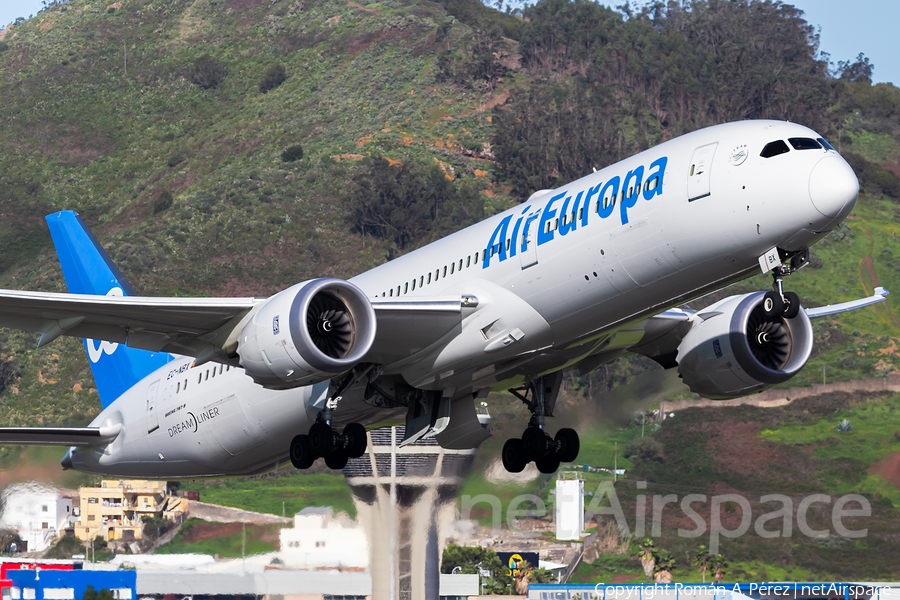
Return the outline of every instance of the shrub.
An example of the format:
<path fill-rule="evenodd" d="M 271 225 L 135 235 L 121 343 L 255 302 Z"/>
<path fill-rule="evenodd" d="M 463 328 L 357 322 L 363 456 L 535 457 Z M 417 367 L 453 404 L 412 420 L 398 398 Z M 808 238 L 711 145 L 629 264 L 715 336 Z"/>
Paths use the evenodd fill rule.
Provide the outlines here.
<path fill-rule="evenodd" d="M 9 46 L 6 42 L 0 41 L 0 53 L 2 53 L 7 50 L 9 49 Z"/>
<path fill-rule="evenodd" d="M 215 58 L 207 54 L 197 59 L 192 68 L 190 75 L 191 82 L 203 89 L 208 89 L 215 88 L 225 79 L 225 70 L 222 64 Z"/>
<path fill-rule="evenodd" d="M 625 448 L 625 456 L 634 462 L 640 461 L 651 462 L 649 461 L 660 462 L 664 461 L 662 444 L 656 440 L 650 437 L 643 437 L 635 440 Z"/>
<path fill-rule="evenodd" d="M 173 203 L 173 196 L 166 190 L 162 190 L 153 203 L 153 213 L 156 214 L 163 212 L 171 207 Z"/>
<path fill-rule="evenodd" d="M 302 158 L 303 156 L 303 150 L 302 145 L 298 144 L 287 147 L 282 153 L 281 156 L 281 160 L 286 163 L 293 162 Z"/>
<path fill-rule="evenodd" d="M 278 87 L 286 80 L 286 72 L 284 68 L 281 64 L 275 64 L 270 67 L 263 76 L 259 84 L 259 90 L 261 93 L 265 93 Z"/>

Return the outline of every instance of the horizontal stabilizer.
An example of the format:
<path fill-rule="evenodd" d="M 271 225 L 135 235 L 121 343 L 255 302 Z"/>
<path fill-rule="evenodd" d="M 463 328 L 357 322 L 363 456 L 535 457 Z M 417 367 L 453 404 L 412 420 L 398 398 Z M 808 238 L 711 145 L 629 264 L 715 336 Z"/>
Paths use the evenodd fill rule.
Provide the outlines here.
<path fill-rule="evenodd" d="M 82 446 L 98 446 L 107 444 L 116 438 L 121 430 L 120 425 L 105 427 L 0 427 L 0 444 L 35 445 Z"/>

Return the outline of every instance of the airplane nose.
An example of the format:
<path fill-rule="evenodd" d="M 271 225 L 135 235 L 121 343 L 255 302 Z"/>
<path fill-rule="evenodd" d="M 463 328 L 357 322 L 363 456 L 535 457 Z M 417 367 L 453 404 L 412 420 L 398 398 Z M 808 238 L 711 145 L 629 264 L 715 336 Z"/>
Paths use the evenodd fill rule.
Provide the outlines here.
<path fill-rule="evenodd" d="M 856 201 L 859 189 L 858 179 L 852 169 L 845 160 L 837 155 L 831 154 L 822 159 L 812 170 L 809 183 L 809 193 L 814 207 L 824 216 L 833 218 L 839 215 L 844 216 L 849 213 Z"/>

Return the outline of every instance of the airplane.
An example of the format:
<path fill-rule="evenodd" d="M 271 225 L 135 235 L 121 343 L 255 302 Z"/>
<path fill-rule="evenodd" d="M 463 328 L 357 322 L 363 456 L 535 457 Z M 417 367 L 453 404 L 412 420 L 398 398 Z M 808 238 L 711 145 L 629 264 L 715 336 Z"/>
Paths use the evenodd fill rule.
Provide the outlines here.
<path fill-rule="evenodd" d="M 548 433 L 564 371 L 586 372 L 633 351 L 677 371 L 691 390 L 708 398 L 732 398 L 757 392 L 789 380 L 808 362 L 814 341 L 810 319 L 883 302 L 889 292 L 879 287 L 870 298 L 804 310 L 796 293 L 785 290 L 784 278 L 808 264 L 809 248 L 840 224 L 856 203 L 859 183 L 848 163 L 819 134 L 799 124 L 759 120 L 722 124 L 683 135 L 558 188 L 536 192 L 526 202 L 347 280 L 324 278 L 300 282 L 268 298 L 166 298 L 138 296 L 76 213 L 64 210 L 46 218 L 70 294 L 0 290 L 0 325 L 40 333 L 39 348 L 64 335 L 83 338 L 103 409 L 87 428 L 33 427 L 0 429 L 0 443 L 68 445 L 62 467 L 114 476 L 176 478 L 253 474 L 290 462 L 302 470 L 321 457 L 334 470 L 366 452 L 366 429 L 405 421 L 405 444 L 432 436 L 445 448 L 474 448 L 491 435 L 477 418 L 475 404 L 492 390 L 510 390 L 533 415 L 521 437 L 506 440 L 501 456 L 505 469 L 518 473 L 531 461 L 545 474 L 578 457 L 579 437 L 571 428 Z M 773 274 L 772 290 L 730 296 L 696 312 L 677 307 L 761 271 Z"/>

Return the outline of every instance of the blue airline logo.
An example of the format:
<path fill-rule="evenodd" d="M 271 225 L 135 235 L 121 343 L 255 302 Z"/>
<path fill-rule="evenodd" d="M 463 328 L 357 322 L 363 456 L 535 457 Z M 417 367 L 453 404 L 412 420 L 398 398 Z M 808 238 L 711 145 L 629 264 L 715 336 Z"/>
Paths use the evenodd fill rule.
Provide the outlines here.
<path fill-rule="evenodd" d="M 554 240 L 556 231 L 548 225 L 559 215 L 568 217 L 559 219 L 558 235 L 564 236 L 580 227 L 587 227 L 590 213 L 596 213 L 602 220 L 611 217 L 617 204 L 622 225 L 629 223 L 628 211 L 636 205 L 641 194 L 647 202 L 662 193 L 667 157 L 662 157 L 650 163 L 645 181 L 644 176 L 644 167 L 640 166 L 630 171 L 622 179 L 618 175 L 577 192 L 562 191 L 551 197 L 547 203 L 530 211 L 531 204 L 524 207 L 512 228 L 512 234 L 508 236 L 509 228 L 514 215 L 509 215 L 502 219 L 493 232 L 486 247 L 482 264 L 483 269 L 489 267 L 491 258 L 496 254 L 500 262 L 525 252 L 535 236 L 538 246 Z M 537 236 L 532 235 L 533 226 L 537 226 Z M 561 201 L 558 210 L 553 206 Z M 593 209 L 591 200 L 596 197 Z M 521 243 L 517 244 L 521 232 Z M 582 211 L 578 220 L 579 207 Z"/>

